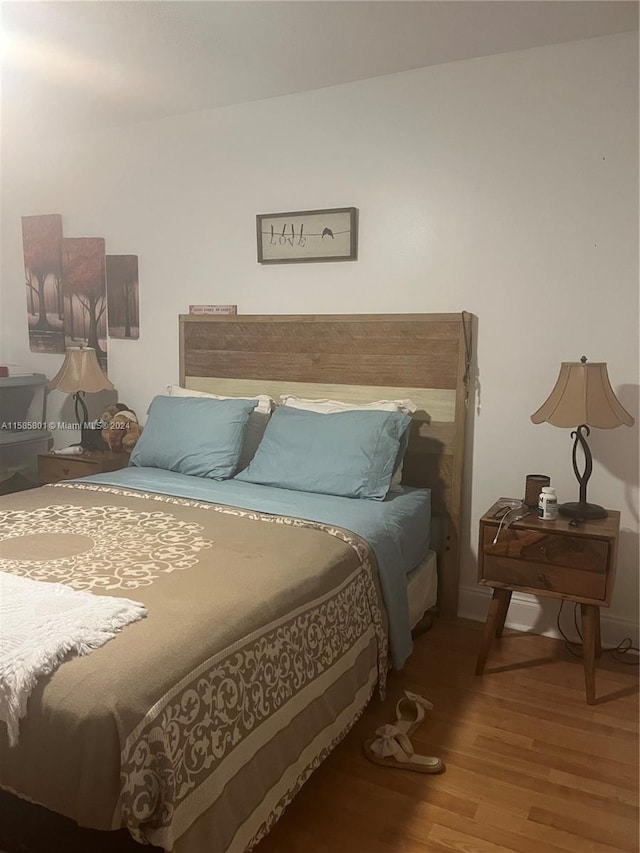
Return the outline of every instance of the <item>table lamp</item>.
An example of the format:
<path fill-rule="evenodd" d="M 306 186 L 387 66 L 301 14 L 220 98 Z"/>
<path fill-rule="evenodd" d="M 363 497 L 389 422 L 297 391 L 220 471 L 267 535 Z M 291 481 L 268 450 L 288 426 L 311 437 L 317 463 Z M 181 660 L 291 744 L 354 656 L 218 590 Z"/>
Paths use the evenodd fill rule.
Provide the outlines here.
<path fill-rule="evenodd" d="M 549 397 L 530 418 L 536 425 L 545 421 L 555 426 L 567 428 L 575 427 L 571 434 L 574 439 L 572 458 L 574 472 L 579 484 L 579 501 L 560 504 L 559 511 L 562 516 L 584 520 L 607 518 L 606 509 L 586 501 L 587 484 L 592 472 L 592 457 L 586 438 L 590 433 L 590 427 L 602 429 L 612 429 L 624 424 L 630 426 L 634 424 L 634 419 L 619 402 L 610 384 L 606 363 L 587 363 L 587 358 L 583 355 L 580 362 L 563 362 L 555 385 Z M 584 471 L 580 473 L 577 458 L 578 444 L 582 447 L 584 458 Z"/>
<path fill-rule="evenodd" d="M 58 373 L 49 383 L 49 388 L 72 394 L 75 402 L 75 415 L 81 429 L 81 438 L 80 445 L 83 450 L 98 450 L 106 448 L 101 435 L 101 428 L 89 424 L 87 407 L 82 395 L 86 393 L 93 393 L 105 390 L 114 390 L 114 386 L 102 370 L 97 359 L 95 349 L 87 347 L 72 347 L 66 349 L 64 362 Z"/>

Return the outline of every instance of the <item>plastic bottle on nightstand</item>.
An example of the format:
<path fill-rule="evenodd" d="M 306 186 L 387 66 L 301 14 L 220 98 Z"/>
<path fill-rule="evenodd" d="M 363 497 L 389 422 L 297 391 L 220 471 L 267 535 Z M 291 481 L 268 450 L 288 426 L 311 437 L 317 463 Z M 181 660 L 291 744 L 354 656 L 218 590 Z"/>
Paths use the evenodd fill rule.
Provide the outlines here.
<path fill-rule="evenodd" d="M 554 520 L 558 518 L 558 503 L 555 489 L 551 487 L 542 487 L 539 497 L 538 504 L 538 517 L 543 520 Z"/>

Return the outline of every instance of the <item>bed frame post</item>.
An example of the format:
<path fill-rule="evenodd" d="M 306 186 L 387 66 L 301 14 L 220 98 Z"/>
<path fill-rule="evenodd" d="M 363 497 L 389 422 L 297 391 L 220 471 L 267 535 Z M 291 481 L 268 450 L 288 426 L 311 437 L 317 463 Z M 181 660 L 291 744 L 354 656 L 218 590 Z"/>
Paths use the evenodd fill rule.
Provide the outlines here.
<path fill-rule="evenodd" d="M 450 488 L 451 490 L 444 522 L 442 549 L 439 555 L 443 567 L 439 574 L 440 584 L 439 611 L 444 618 L 451 619 L 457 618 L 460 566 L 460 543 L 463 481 L 467 410 L 471 394 L 472 328 L 473 316 L 467 312 L 462 311 L 460 317 L 456 378 L 455 419 L 455 431 Z"/>

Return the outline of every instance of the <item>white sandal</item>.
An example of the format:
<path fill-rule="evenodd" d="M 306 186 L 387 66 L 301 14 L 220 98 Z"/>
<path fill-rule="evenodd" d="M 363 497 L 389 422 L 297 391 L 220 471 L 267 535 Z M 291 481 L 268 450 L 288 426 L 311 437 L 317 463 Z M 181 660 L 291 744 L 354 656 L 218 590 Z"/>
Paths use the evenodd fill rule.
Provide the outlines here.
<path fill-rule="evenodd" d="M 399 700 L 396 706 L 396 721 L 395 725 L 398 730 L 411 738 L 424 719 L 427 710 L 433 710 L 433 705 L 430 701 L 419 695 L 408 691 L 404 691 L 404 697 Z"/>
<path fill-rule="evenodd" d="M 376 730 L 377 738 L 366 741 L 364 745 L 365 756 L 371 761 L 382 766 L 392 767 L 430 774 L 437 774 L 444 770 L 445 766 L 440 758 L 420 755 L 415 753 L 409 737 L 392 725 L 386 724 Z"/>

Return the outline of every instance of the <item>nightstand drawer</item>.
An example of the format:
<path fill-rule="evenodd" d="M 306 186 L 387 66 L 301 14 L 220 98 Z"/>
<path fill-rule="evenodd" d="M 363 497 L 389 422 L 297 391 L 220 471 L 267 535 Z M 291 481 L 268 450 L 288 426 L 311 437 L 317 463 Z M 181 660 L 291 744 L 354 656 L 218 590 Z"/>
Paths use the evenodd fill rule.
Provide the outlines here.
<path fill-rule="evenodd" d="M 607 540 L 582 537 L 541 531 L 509 528 L 506 532 L 501 532 L 495 545 L 492 543 L 498 528 L 484 526 L 483 547 L 486 560 L 489 556 L 504 557 L 529 563 L 540 563 L 542 572 L 544 566 L 563 567 L 577 569 L 586 572 L 592 572 L 605 574 L 609 556 L 609 545 Z"/>
<path fill-rule="evenodd" d="M 536 564 L 494 555 L 485 552 L 481 582 L 485 581 L 490 583 L 494 581 L 509 586 L 524 587 L 543 592 L 572 595 L 578 590 L 582 597 L 600 600 L 605 598 L 606 582 L 607 578 L 605 568 L 600 572 L 583 570 L 556 565 Z"/>
<path fill-rule="evenodd" d="M 38 454 L 38 476 L 41 485 L 55 483 L 65 480 L 74 479 L 119 470 L 127 466 L 129 462 L 129 454 L 106 451 L 85 451 L 78 454 Z"/>
<path fill-rule="evenodd" d="M 72 479 L 97 474 L 99 469 L 96 463 L 70 457 L 61 456 L 56 458 L 40 457 L 39 462 L 39 476 L 41 483 L 53 483 L 68 479 Z"/>

